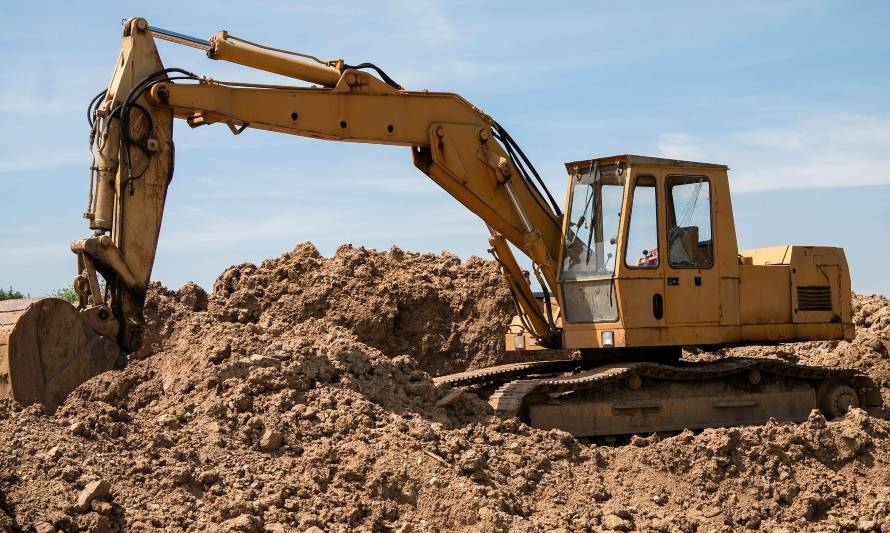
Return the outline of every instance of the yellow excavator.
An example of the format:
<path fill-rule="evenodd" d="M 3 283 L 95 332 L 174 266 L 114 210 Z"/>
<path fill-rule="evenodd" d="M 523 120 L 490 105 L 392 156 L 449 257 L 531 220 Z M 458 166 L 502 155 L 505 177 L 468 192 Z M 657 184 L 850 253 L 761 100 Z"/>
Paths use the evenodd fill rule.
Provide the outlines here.
<path fill-rule="evenodd" d="M 497 413 L 543 428 L 559 428 L 578 436 L 601 436 L 762 423 L 772 417 L 800 422 L 815 408 L 834 418 L 855 405 L 873 411 L 881 409 L 880 393 L 870 379 L 852 369 L 811 367 L 762 358 L 727 358 L 700 364 L 680 359 L 681 347 L 715 348 L 809 340 L 850 340 L 853 336 L 850 277 L 842 248 L 788 245 L 752 250 L 738 250 L 726 166 L 635 155 L 597 157 L 567 163 L 568 186 L 566 206 L 560 207 L 521 148 L 501 125 L 457 94 L 406 90 L 373 63 L 348 64 L 253 43 L 224 31 L 206 40 L 150 26 L 144 18 L 125 20 L 121 48 L 110 84 L 89 105 L 91 164 L 87 219 L 93 234 L 70 245 L 77 258 L 76 307 L 55 298 L 0 302 L 0 395 L 53 409 L 80 383 L 121 363 L 142 344 L 143 307 L 158 242 L 167 191 L 173 175 L 173 119 L 184 119 L 192 128 L 221 123 L 237 135 L 249 127 L 320 139 L 408 146 L 415 166 L 486 223 L 491 250 L 515 299 L 516 315 L 506 332 L 506 349 L 521 351 L 528 361 L 435 378 L 446 399 L 468 389 L 486 398 Z M 222 81 L 162 65 L 155 38 L 207 51 L 207 56 L 309 83 L 301 86 Z M 536 362 L 540 349 L 575 350 L 581 357 Z M 510 245 L 532 260 L 531 274 L 520 267 Z M 542 291 L 533 292 L 532 275 Z"/>

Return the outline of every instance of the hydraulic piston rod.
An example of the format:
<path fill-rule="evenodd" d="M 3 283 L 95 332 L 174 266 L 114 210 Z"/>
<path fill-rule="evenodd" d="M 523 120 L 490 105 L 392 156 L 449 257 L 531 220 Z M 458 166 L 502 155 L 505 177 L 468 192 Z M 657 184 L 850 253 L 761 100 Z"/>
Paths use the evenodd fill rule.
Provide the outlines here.
<path fill-rule="evenodd" d="M 207 55 L 212 59 L 223 60 L 309 82 L 314 83 L 327 87 L 335 87 L 341 76 L 341 69 L 336 67 L 321 63 L 313 63 L 297 59 L 294 54 L 246 43 L 242 40 L 233 38 L 224 30 L 210 39 L 211 46 Z M 334 63 L 342 66 L 342 60 Z"/>
<path fill-rule="evenodd" d="M 152 26 L 150 26 L 149 29 L 154 37 L 171 42 L 200 49 L 206 52 L 210 50 L 211 46 L 210 41 L 203 39 L 160 28 Z"/>
<path fill-rule="evenodd" d="M 211 59 L 222 60 L 298 79 L 328 87 L 334 87 L 340 79 L 342 61 L 335 61 L 330 64 L 308 62 L 295 58 L 299 54 L 260 46 L 234 37 L 223 31 L 207 40 L 153 26 L 149 28 L 152 34 L 156 38 L 206 51 Z"/>

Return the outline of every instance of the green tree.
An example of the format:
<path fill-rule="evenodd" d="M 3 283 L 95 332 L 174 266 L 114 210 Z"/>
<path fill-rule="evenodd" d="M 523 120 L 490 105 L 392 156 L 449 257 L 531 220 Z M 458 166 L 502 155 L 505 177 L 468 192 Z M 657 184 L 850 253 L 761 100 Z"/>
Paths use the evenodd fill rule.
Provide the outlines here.
<path fill-rule="evenodd" d="M 61 299 L 73 304 L 77 303 L 79 298 L 73 287 L 69 286 L 55 290 L 48 296 Z"/>
<path fill-rule="evenodd" d="M 10 285 L 9 289 L 4 289 L 0 288 L 0 300 L 4 300 L 24 298 L 26 296 L 20 291 L 13 289 Z"/>

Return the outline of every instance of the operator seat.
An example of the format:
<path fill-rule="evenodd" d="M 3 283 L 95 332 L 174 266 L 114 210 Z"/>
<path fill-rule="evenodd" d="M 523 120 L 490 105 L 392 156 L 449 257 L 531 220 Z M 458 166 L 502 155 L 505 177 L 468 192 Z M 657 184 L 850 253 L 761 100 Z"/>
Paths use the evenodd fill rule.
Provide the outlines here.
<path fill-rule="evenodd" d="M 671 265 L 691 265 L 695 264 L 694 258 L 697 258 L 698 238 L 699 228 L 696 226 L 690 226 L 684 227 L 676 226 L 669 231 L 668 238 L 669 260 Z"/>

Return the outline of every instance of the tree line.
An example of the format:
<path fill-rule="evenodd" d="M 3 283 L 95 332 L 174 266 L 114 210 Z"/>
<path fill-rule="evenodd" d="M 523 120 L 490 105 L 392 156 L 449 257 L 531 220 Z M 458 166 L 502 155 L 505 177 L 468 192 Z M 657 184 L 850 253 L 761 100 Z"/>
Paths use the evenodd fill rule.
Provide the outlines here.
<path fill-rule="evenodd" d="M 72 303 L 76 303 L 78 299 L 77 295 L 73 288 L 69 286 L 51 292 L 48 296 L 65 300 Z M 26 294 L 10 286 L 8 289 L 0 288 L 0 301 L 5 300 L 25 298 L 30 297 L 30 294 Z"/>

